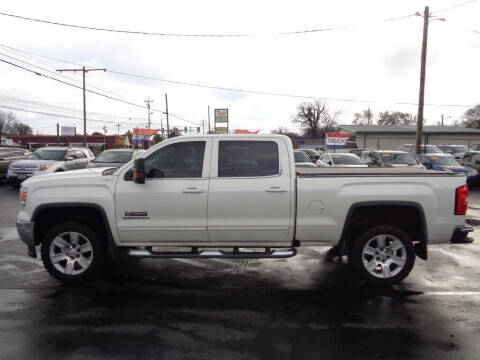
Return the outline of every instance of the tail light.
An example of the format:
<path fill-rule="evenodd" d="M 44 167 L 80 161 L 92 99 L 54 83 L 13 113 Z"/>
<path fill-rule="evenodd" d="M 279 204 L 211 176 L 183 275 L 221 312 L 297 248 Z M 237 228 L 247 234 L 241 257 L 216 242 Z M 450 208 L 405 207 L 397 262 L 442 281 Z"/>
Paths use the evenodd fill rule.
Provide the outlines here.
<path fill-rule="evenodd" d="M 468 202 L 467 203 L 468 193 L 468 188 L 465 184 L 464 186 L 459 187 L 456 189 L 455 204 L 455 215 L 465 215 L 467 210 Z"/>

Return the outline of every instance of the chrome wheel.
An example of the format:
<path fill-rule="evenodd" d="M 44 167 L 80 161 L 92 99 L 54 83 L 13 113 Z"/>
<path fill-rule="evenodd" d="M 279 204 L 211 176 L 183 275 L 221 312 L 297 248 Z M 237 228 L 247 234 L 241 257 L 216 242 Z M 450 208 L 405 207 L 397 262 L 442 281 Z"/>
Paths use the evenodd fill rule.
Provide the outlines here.
<path fill-rule="evenodd" d="M 405 266 L 407 258 L 407 251 L 403 243 L 397 237 L 390 235 L 377 235 L 367 241 L 362 251 L 362 262 L 367 271 L 374 276 L 380 278 L 391 278 L 398 274 Z"/>
<path fill-rule="evenodd" d="M 71 231 L 72 232 L 64 232 L 56 236 L 50 245 L 49 254 L 50 259 L 54 267 L 60 272 L 66 275 L 77 275 L 82 273 L 88 269 L 92 263 L 93 259 L 93 248 L 91 243 L 85 236 L 80 233 Z"/>

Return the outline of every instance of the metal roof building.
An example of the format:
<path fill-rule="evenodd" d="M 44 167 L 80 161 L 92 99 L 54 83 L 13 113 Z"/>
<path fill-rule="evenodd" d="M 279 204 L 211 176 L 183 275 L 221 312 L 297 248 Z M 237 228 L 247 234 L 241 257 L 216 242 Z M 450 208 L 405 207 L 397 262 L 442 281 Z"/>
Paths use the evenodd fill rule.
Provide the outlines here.
<path fill-rule="evenodd" d="M 359 125 L 341 125 L 340 128 L 342 132 L 350 133 L 355 136 L 356 141 L 358 148 L 370 148 L 390 150 L 396 149 L 403 144 L 414 144 L 416 137 L 416 126 L 391 126 L 371 125 L 367 126 Z M 480 144 L 480 129 L 476 129 L 452 126 L 424 126 L 423 133 L 423 143 L 430 144 L 464 144 L 470 146 L 474 144 Z"/>

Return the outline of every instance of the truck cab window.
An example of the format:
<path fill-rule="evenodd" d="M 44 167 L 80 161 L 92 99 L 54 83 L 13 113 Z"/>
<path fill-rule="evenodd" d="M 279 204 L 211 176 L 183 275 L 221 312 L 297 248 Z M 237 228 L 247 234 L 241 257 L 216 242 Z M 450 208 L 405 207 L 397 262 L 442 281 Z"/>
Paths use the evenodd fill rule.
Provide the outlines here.
<path fill-rule="evenodd" d="M 279 174 L 279 152 L 277 143 L 273 141 L 219 141 L 218 177 L 244 177 L 267 176 L 275 175 Z"/>
<path fill-rule="evenodd" d="M 167 146 L 160 149 L 146 158 L 145 163 L 145 171 L 148 178 L 198 178 L 202 177 L 203 164 L 205 149 L 205 141 L 191 141 L 175 143 Z"/>

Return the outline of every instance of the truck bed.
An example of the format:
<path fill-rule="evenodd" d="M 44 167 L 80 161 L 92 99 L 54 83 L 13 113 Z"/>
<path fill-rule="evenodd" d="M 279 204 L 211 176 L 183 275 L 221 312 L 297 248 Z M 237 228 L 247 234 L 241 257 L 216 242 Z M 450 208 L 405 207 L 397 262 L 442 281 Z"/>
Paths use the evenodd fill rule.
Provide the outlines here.
<path fill-rule="evenodd" d="M 322 168 L 297 168 L 296 171 L 298 177 L 307 177 L 330 176 L 423 176 L 465 176 L 462 174 L 444 171 L 437 171 L 418 168 L 411 168 L 407 167 L 397 168 L 357 168 L 326 167 Z"/>

